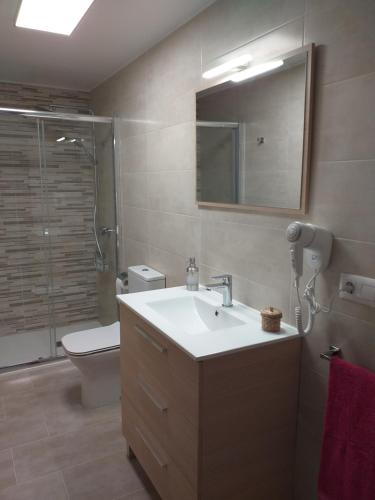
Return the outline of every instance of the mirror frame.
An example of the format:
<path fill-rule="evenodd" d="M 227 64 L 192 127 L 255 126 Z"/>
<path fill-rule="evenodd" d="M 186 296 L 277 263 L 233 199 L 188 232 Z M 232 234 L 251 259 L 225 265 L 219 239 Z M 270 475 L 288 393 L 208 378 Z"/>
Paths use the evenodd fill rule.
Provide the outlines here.
<path fill-rule="evenodd" d="M 265 213 L 284 215 L 305 215 L 308 211 L 308 203 L 310 183 L 311 150 L 312 144 L 312 124 L 314 83 L 315 51 L 315 44 L 308 44 L 300 48 L 277 56 L 285 60 L 300 54 L 306 53 L 307 57 L 306 68 L 305 107 L 303 141 L 303 149 L 301 179 L 300 208 L 284 208 L 253 205 L 230 204 L 226 203 L 201 201 L 197 199 L 197 149 L 196 147 L 195 184 L 195 197 L 198 208 L 219 209 L 238 211 Z M 196 96 L 200 93 L 210 88 L 222 86 L 224 89 L 227 82 L 223 82 L 196 92 Z M 196 105 L 195 120 L 195 127 L 197 127 L 197 107 Z"/>

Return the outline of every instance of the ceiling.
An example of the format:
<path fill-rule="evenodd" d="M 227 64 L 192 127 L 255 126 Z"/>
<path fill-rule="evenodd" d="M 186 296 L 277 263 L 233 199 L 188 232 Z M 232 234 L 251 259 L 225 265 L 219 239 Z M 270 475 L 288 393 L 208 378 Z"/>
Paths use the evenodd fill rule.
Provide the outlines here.
<path fill-rule="evenodd" d="M 14 27 L 19 2 L 15 0 L 0 0 L 0 81 L 29 83 L 56 87 L 86 90 L 91 90 L 208 6 L 214 0 L 95 0 L 79 24 L 70 37 Z"/>

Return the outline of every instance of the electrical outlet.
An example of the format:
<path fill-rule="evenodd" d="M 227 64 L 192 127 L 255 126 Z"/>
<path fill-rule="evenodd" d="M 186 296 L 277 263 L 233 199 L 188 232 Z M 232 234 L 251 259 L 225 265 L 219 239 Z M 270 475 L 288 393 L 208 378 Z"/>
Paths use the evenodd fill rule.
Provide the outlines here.
<path fill-rule="evenodd" d="M 375 308 L 375 279 L 365 277 L 351 274 L 342 273 L 340 277 L 339 297 L 343 299 L 351 301 L 368 305 Z"/>

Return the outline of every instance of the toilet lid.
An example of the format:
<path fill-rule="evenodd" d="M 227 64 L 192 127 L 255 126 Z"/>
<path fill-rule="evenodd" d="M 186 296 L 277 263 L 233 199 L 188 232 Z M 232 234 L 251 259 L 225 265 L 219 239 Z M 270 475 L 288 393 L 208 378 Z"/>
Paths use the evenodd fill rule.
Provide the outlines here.
<path fill-rule="evenodd" d="M 65 335 L 61 340 L 64 350 L 69 354 L 76 356 L 81 356 L 85 355 L 109 350 L 119 348 L 120 344 L 120 323 L 118 322 L 113 323 L 113 324 L 88 330 L 80 331 Z"/>

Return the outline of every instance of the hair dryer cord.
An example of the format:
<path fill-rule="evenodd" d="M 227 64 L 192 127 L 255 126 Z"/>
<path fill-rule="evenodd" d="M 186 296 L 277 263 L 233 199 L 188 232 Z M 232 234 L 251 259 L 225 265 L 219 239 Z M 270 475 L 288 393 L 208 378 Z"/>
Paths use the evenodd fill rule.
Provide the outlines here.
<path fill-rule="evenodd" d="M 306 299 L 308 306 L 308 322 L 305 328 L 303 327 L 302 308 L 302 303 L 299 291 L 299 287 L 296 279 L 295 284 L 297 294 L 298 304 L 299 304 L 295 309 L 295 313 L 296 323 L 297 329 L 300 335 L 304 336 L 309 334 L 313 328 L 314 320 L 315 315 L 319 313 L 322 309 L 320 305 L 317 301 L 315 295 L 315 286 L 316 278 L 320 272 L 316 272 L 308 282 L 305 288 L 303 297 Z"/>

